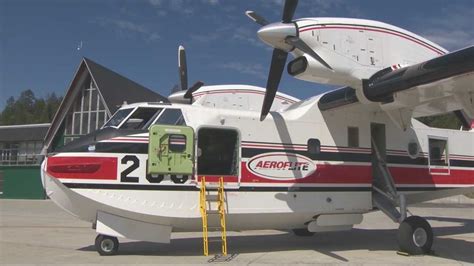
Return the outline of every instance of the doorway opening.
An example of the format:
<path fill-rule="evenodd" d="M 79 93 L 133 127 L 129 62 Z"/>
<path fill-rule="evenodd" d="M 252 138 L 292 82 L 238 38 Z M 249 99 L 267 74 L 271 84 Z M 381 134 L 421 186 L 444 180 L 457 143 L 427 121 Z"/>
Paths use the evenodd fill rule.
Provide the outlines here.
<path fill-rule="evenodd" d="M 237 131 L 232 129 L 210 128 L 201 128 L 198 132 L 198 145 L 197 174 L 200 176 L 223 176 L 225 180 L 227 177 L 237 177 L 239 174 L 239 135 Z"/>

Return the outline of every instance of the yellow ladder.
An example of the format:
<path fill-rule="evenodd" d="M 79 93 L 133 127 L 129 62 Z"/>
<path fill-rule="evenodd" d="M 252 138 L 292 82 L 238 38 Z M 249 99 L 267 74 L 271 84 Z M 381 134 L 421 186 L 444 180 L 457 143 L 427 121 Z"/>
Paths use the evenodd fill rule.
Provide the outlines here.
<path fill-rule="evenodd" d="M 224 186 L 223 177 L 219 177 L 219 185 L 217 191 L 218 192 L 217 197 L 213 197 L 214 195 L 210 195 L 208 191 L 206 191 L 206 184 L 205 177 L 202 177 L 201 181 L 200 194 L 200 209 L 202 218 L 203 242 L 203 252 L 205 256 L 209 256 L 209 252 L 208 245 L 209 247 L 208 231 L 208 214 L 219 214 L 220 222 L 221 239 L 221 243 L 222 255 L 227 255 L 226 229 L 225 212 L 225 203 Z M 218 205 L 218 210 L 208 210 L 207 206 L 211 206 L 210 202 L 214 202 L 217 201 Z"/>

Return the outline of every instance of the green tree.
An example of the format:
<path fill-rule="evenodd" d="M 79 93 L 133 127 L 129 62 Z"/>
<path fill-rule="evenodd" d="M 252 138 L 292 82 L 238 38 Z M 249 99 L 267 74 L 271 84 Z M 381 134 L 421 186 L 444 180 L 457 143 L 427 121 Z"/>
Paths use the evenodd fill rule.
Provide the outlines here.
<path fill-rule="evenodd" d="M 418 120 L 427 125 L 431 127 L 441 128 L 452 129 L 460 129 L 462 125 L 460 120 L 453 114 L 455 113 L 446 113 L 448 114 L 444 114 L 435 116 L 422 117 L 418 118 Z"/>
<path fill-rule="evenodd" d="M 45 99 L 41 98 L 36 98 L 32 90 L 24 90 L 16 100 L 12 97 L 8 98 L 5 108 L 0 114 L 0 125 L 14 125 L 21 124 L 44 123 L 51 122 L 63 98 L 57 96 L 53 93 L 46 96 Z"/>

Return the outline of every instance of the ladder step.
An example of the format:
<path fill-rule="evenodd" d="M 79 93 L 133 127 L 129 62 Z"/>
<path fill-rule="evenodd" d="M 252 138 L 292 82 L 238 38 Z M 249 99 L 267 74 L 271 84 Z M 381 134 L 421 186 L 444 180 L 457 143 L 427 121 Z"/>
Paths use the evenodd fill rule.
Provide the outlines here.
<path fill-rule="evenodd" d="M 206 201 L 216 202 L 219 201 L 219 196 L 217 195 L 206 195 Z"/>
<path fill-rule="evenodd" d="M 219 187 L 218 185 L 214 185 L 206 184 L 205 186 L 206 190 L 211 190 L 216 191 L 220 188 Z"/>

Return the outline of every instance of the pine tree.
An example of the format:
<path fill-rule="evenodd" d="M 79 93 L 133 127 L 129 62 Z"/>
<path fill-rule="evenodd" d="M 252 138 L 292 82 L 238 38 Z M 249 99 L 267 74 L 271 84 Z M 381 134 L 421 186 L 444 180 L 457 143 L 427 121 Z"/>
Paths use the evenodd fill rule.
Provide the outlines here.
<path fill-rule="evenodd" d="M 25 90 L 20 95 L 16 101 L 14 97 L 8 98 L 4 110 L 0 114 L 0 125 L 15 125 L 22 124 L 45 123 L 51 122 L 62 100 L 62 97 L 57 97 L 55 93 L 48 95 L 45 99 L 41 98 L 36 98 L 32 90 Z"/>

